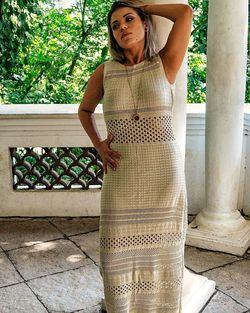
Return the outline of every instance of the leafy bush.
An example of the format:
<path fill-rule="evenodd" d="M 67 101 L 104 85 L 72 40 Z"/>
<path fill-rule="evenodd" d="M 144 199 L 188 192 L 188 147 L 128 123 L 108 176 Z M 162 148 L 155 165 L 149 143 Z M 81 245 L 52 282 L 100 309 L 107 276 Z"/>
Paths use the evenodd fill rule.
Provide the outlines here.
<path fill-rule="evenodd" d="M 107 37 L 106 16 L 113 0 L 76 0 L 75 6 L 65 9 L 55 7 L 56 0 L 13 0 L 11 1 L 1 1 L 0 6 L 0 103 L 76 103 L 80 102 L 90 76 L 97 66 L 109 58 Z M 206 102 L 206 59 L 208 0 L 189 0 L 189 4 L 193 7 L 194 12 L 192 33 L 189 47 L 188 94 L 188 102 Z M 249 87 L 250 75 L 248 71 L 247 83 L 246 102 L 250 102 L 250 92 Z"/>

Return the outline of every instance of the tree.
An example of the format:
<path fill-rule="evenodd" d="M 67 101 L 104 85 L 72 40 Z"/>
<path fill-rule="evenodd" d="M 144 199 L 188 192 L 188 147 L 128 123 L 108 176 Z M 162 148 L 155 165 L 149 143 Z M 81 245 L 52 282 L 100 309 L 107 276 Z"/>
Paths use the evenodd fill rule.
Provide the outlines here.
<path fill-rule="evenodd" d="M 0 4 L 0 69 L 3 77 L 8 77 L 12 74 L 12 70 L 18 62 L 18 53 L 19 49 L 25 50 L 25 48 L 30 42 L 30 28 L 33 16 L 39 13 L 37 6 L 40 0 L 17 0 L 9 1 L 3 0 Z"/>
<path fill-rule="evenodd" d="M 188 70 L 188 103 L 200 103 L 206 101 L 206 66 L 207 56 L 206 58 L 207 50 L 207 33 L 208 11 L 208 0 L 189 0 L 189 3 L 193 9 L 194 12 L 193 17 L 193 30 L 192 30 L 190 43 L 188 51 L 188 61 L 189 65 Z"/>
<path fill-rule="evenodd" d="M 55 6 L 56 0 L 15 0 L 7 1 L 3 0 L 0 4 L 0 93 L 0 103 L 79 103 L 90 76 L 97 66 L 109 58 L 106 19 L 107 13 L 113 0 L 76 0 L 75 5 L 69 8 L 59 8 Z M 188 0 L 194 11 L 193 28 L 188 53 L 189 68 L 188 73 L 188 102 L 206 102 L 206 54 L 208 7 L 208 0 Z M 246 101 L 250 101 L 249 88 L 246 94 Z"/>
<path fill-rule="evenodd" d="M 74 6 L 69 9 L 59 9 L 53 8 L 53 5 L 49 7 L 40 5 L 40 9 L 43 13 L 33 20 L 33 25 L 29 28 L 29 33 L 31 40 L 25 51 L 20 48 L 17 54 L 18 59 L 22 66 L 15 69 L 15 77 L 19 77 L 18 81 L 5 80 L 5 84 L 7 88 L 4 98 L 5 102 L 16 103 L 75 103 L 80 101 L 84 89 L 87 83 L 90 74 L 98 65 L 106 60 L 108 56 L 106 22 L 106 15 L 112 1 L 113 0 L 109 0 L 104 3 L 100 0 L 78 0 Z"/>

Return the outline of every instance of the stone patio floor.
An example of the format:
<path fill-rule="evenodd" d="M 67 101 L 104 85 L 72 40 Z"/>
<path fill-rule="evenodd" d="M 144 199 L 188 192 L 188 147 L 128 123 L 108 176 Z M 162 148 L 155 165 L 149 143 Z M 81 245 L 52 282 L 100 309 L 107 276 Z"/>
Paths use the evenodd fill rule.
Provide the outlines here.
<path fill-rule="evenodd" d="M 103 288 L 98 266 L 99 262 L 99 218 L 0 218 L 0 313 L 43 313 L 47 312 L 54 313 L 98 313 L 100 308 L 100 302 L 103 295 Z M 244 256 L 240 257 L 224 253 L 209 251 L 192 247 L 186 245 L 185 256 L 185 263 L 187 268 L 196 273 L 203 275 L 216 282 L 216 291 L 201 312 L 206 313 L 242 313 L 250 312 L 250 249 Z"/>

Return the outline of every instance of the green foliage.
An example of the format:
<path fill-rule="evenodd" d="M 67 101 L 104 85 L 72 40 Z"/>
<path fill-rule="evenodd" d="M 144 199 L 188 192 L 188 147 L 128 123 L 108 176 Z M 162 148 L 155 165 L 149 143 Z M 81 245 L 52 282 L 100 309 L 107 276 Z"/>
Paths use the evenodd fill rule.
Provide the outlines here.
<path fill-rule="evenodd" d="M 97 66 L 109 58 L 107 37 L 106 16 L 113 0 L 76 0 L 75 6 L 65 9 L 55 7 L 56 0 L 12 0 L 0 2 L 0 103 L 76 103 L 80 102 L 90 76 Z M 189 68 L 188 73 L 188 102 L 206 102 L 206 55 L 208 4 L 208 0 L 188 0 L 194 11 L 193 28 L 188 53 Z M 248 71 L 246 102 L 250 102 L 249 82 L 250 78 Z"/>
<path fill-rule="evenodd" d="M 208 12 L 208 0 L 189 0 L 189 3 L 193 9 L 193 29 L 191 35 L 191 44 L 190 49 L 193 53 L 197 53 L 201 54 L 202 53 L 206 55 L 207 41 L 207 34 Z"/>
<path fill-rule="evenodd" d="M 38 7 L 39 0 L 14 0 L 8 1 L 4 0 L 0 2 L 0 96 L 1 102 L 9 101 L 5 96 L 9 91 L 10 89 L 15 88 L 16 84 L 21 78 L 19 73 L 21 72 L 24 65 L 23 61 L 19 56 L 19 52 L 25 54 L 27 48 L 32 40 L 31 24 L 36 16 L 40 14 L 40 11 Z M 15 90 L 15 97 L 18 98 L 19 92 Z"/>
<path fill-rule="evenodd" d="M 248 54 L 247 67 L 247 74 L 246 89 L 245 101 L 246 103 L 250 103 L 250 58 Z"/>
<path fill-rule="evenodd" d="M 6 70 L 10 75 L 3 80 L 1 87 L 0 98 L 2 103 L 78 103 L 81 99 L 90 75 L 98 65 L 104 62 L 108 57 L 106 19 L 106 15 L 112 1 L 90 0 L 88 1 L 78 0 L 73 8 L 67 9 L 57 9 L 40 4 L 39 10 L 42 14 L 34 16 L 31 9 L 30 13 L 33 17 L 33 21 L 32 26 L 29 26 L 29 44 L 23 41 L 22 43 L 25 48 L 21 46 L 14 52 L 15 58 L 19 62 L 14 62 L 11 68 L 7 68 L 4 64 Z"/>
<path fill-rule="evenodd" d="M 189 3 L 193 9 L 193 29 L 191 35 L 190 43 L 188 51 L 188 65 L 188 103 L 201 103 L 206 101 L 206 58 L 207 30 L 208 8 L 208 0 L 189 0 Z"/>
<path fill-rule="evenodd" d="M 200 103 L 205 102 L 206 96 L 206 55 L 204 54 L 193 53 L 189 53 L 188 58 L 189 65 L 188 72 L 188 102 L 191 103 Z"/>
<path fill-rule="evenodd" d="M 20 0 L 4 1 L 4 0 L 0 2 L 0 67 L 1 79 L 8 77 L 12 74 L 12 69 L 19 63 L 18 56 L 19 49 L 25 51 L 25 48 L 29 45 L 31 37 L 30 31 L 30 27 L 34 16 L 39 13 L 37 6 L 40 0 Z"/>

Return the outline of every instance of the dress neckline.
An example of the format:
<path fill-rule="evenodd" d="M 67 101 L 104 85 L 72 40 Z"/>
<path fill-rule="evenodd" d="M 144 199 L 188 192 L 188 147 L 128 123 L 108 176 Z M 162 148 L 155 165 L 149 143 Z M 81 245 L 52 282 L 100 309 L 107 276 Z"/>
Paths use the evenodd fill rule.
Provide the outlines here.
<path fill-rule="evenodd" d="M 160 56 L 157 54 L 153 56 L 150 60 L 146 58 L 140 62 L 132 65 L 126 65 L 121 63 L 117 61 L 113 61 L 115 62 L 124 68 L 126 67 L 129 68 L 134 68 L 142 66 L 145 62 L 152 62 L 150 61 L 154 60 Z"/>
<path fill-rule="evenodd" d="M 127 65 L 123 64 L 119 62 L 118 62 L 121 66 L 131 68 L 136 67 L 143 64 L 148 60 L 146 59 L 145 59 L 140 62 L 135 64 Z"/>
<path fill-rule="evenodd" d="M 140 62 L 136 64 L 130 65 L 125 65 L 117 61 L 113 60 L 110 61 L 113 62 L 114 62 L 120 66 L 124 69 L 129 68 L 133 69 L 133 70 L 138 67 L 140 70 L 140 66 L 144 66 L 143 65 L 146 61 L 149 62 L 160 62 L 163 70 L 164 72 L 164 70 L 161 58 L 159 54 L 160 53 L 158 53 L 154 55 L 151 60 L 148 60 L 147 58 Z M 171 83 L 169 82 L 167 76 L 166 78 L 167 82 L 171 88 L 174 88 L 176 83 L 176 81 L 173 83 Z"/>

